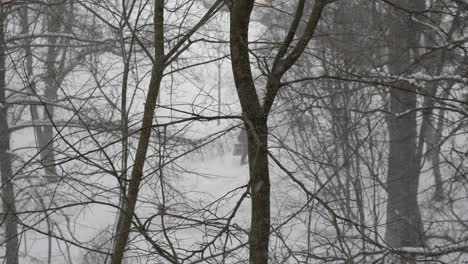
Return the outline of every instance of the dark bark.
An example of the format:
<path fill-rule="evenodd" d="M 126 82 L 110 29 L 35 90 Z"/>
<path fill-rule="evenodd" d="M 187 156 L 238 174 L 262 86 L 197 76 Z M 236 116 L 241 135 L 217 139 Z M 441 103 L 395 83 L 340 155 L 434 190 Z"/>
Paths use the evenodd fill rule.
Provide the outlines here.
<path fill-rule="evenodd" d="M 164 43 L 164 0 L 155 0 L 154 9 L 154 56 L 150 82 L 146 98 L 144 110 L 141 130 L 132 171 L 127 186 L 127 193 L 125 198 L 123 207 L 119 213 L 115 242 L 111 259 L 111 264 L 121 264 L 123 259 L 129 236 L 136 205 L 141 182 L 142 180 L 144 167 L 150 140 L 156 103 L 158 97 L 164 70 L 167 65 L 178 57 L 191 44 L 186 44 L 191 36 L 215 14 L 221 7 L 222 0 L 217 0 L 213 6 L 205 14 L 179 41 L 174 47 L 165 54 Z M 165 250 L 153 241 L 151 241 L 155 251 L 163 258 L 170 263 L 178 263 L 176 256 Z M 135 39 L 139 39 L 134 34 Z M 147 237 L 148 241 L 152 239 Z"/>
<path fill-rule="evenodd" d="M 249 237 L 249 244 L 250 248 L 249 257 L 250 263 L 268 263 L 268 254 L 270 223 L 270 183 L 268 163 L 268 152 L 267 148 L 268 134 L 266 119 L 260 119 L 253 122 L 253 128 L 250 128 L 248 133 L 249 163 L 249 170 L 251 182 L 250 189 L 252 201 L 251 212 L 251 227 Z"/>
<path fill-rule="evenodd" d="M 127 200 L 118 218 L 116 240 L 111 260 L 111 264 L 121 264 L 122 262 L 130 231 L 132 220 L 134 214 L 144 167 L 151 131 L 157 98 L 159 93 L 165 61 L 164 48 L 164 35 L 163 31 L 164 13 L 164 0 L 156 0 L 154 10 L 154 29 L 155 39 L 154 43 L 155 57 L 145 105 L 142 126 L 134 163 L 128 186 Z M 161 249 L 158 253 L 169 260 L 172 258 L 163 251 Z"/>
<path fill-rule="evenodd" d="M 232 58 L 232 69 L 234 73 L 234 78 L 239 98 L 240 98 L 242 109 L 245 117 L 248 140 L 249 171 L 251 184 L 250 187 L 252 199 L 251 214 L 251 223 L 249 237 L 249 262 L 257 264 L 268 263 L 268 252 L 270 225 L 270 184 L 269 175 L 267 141 L 268 135 L 267 118 L 264 114 L 257 95 L 250 67 L 248 41 L 248 35 L 250 16 L 254 4 L 253 0 L 233 1 L 231 16 L 230 45 Z"/>
<path fill-rule="evenodd" d="M 409 247 L 421 247 L 425 245 L 422 222 L 418 204 L 419 168 L 417 156 L 417 125 L 415 108 L 417 101 L 415 86 L 406 81 L 397 81 L 396 88 L 390 89 L 390 109 L 392 114 L 389 120 L 389 152 L 387 188 L 388 192 L 387 211 L 386 242 L 393 248 Z M 410 14 L 403 11 L 396 11 L 390 30 L 391 44 L 389 68 L 392 74 L 399 75 L 410 72 L 412 47 L 417 47 L 419 40 L 419 33 L 412 20 Z M 401 258 L 401 263 L 413 263 L 415 258 L 406 256 Z M 404 3 L 405 5 L 419 7 L 419 0 L 412 3 Z"/>
<path fill-rule="evenodd" d="M 258 97 L 250 66 L 248 40 L 250 17 L 254 4 L 254 0 L 232 0 L 230 26 L 230 44 L 232 68 L 237 92 L 243 112 L 245 125 L 248 133 L 248 144 L 250 187 L 252 200 L 251 215 L 251 223 L 249 237 L 249 263 L 264 264 L 268 263 L 268 259 L 270 227 L 270 181 L 268 161 L 268 116 L 281 84 L 280 81 L 285 72 L 293 66 L 307 46 L 314 33 L 324 7 L 328 1 L 316 1 L 306 24 L 306 29 L 291 52 L 287 55 L 287 51 L 295 34 L 304 9 L 304 1 L 300 1 L 288 33 L 276 57 L 266 85 L 267 92 L 264 105 L 262 106 Z"/>
<path fill-rule="evenodd" d="M 17 221 L 13 179 L 12 165 L 12 161 L 10 153 L 10 136 L 8 130 L 8 110 L 6 102 L 6 87 L 5 78 L 6 70 L 5 59 L 6 53 L 5 36 L 4 32 L 5 28 L 4 22 L 6 15 L 4 11 L 4 6 L 0 2 L 0 160 L 1 176 L 2 204 L 4 217 L 0 221 L 5 228 L 6 260 L 6 264 L 18 264 L 18 249 L 19 249 Z"/>
<path fill-rule="evenodd" d="M 403 90 L 397 89 L 391 89 L 391 108 L 393 114 L 406 113 L 399 116 L 391 116 L 389 124 L 389 136 L 390 142 L 387 187 L 388 191 L 386 239 L 390 246 L 395 248 L 404 247 L 419 247 L 424 245 L 422 225 L 417 198 L 419 181 L 418 166 L 416 158 L 416 139 L 417 135 L 416 124 L 416 111 L 406 112 L 416 107 L 416 96 L 415 92 L 410 84 L 404 81 L 398 86 Z"/>

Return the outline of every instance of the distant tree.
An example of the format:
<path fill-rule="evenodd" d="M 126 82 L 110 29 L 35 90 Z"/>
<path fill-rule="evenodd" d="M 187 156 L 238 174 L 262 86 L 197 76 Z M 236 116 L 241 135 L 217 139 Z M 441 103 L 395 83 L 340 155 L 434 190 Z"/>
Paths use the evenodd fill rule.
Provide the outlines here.
<path fill-rule="evenodd" d="M 417 105 L 417 94 L 416 87 L 406 80 L 396 81 L 395 86 L 390 89 L 390 108 L 391 114 L 389 120 L 389 154 L 387 186 L 388 195 L 387 210 L 386 241 L 392 248 L 413 247 L 424 247 L 425 241 L 421 216 L 418 203 L 419 171 L 419 166 L 416 155 L 417 145 L 417 122 L 415 109 Z M 389 70 L 392 75 L 399 76 L 412 73 L 412 59 L 417 53 L 414 47 L 420 46 L 420 27 L 412 21 L 412 12 L 420 12 L 425 10 L 425 1 L 399 1 L 400 7 L 407 10 L 393 10 L 391 17 L 392 21 L 390 25 L 389 40 Z M 406 258 L 402 257 L 401 262 L 406 264 Z"/>

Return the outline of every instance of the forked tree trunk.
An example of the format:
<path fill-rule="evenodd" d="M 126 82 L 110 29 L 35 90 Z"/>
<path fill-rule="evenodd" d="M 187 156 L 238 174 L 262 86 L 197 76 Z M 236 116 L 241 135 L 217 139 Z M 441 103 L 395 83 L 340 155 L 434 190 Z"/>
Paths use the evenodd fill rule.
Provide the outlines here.
<path fill-rule="evenodd" d="M 238 0 L 232 1 L 230 21 L 230 45 L 232 69 L 237 92 L 244 117 L 244 122 L 248 137 L 250 188 L 252 200 L 251 213 L 251 223 L 249 237 L 249 263 L 254 264 L 268 264 L 270 228 L 270 180 L 268 160 L 268 116 L 280 87 L 280 80 L 284 73 L 293 66 L 304 51 L 313 35 L 324 8 L 328 2 L 324 0 L 315 1 L 303 33 L 291 51 L 287 54 L 292 43 L 303 15 L 305 0 L 299 2 L 287 35 L 278 52 L 272 67 L 271 73 L 267 76 L 266 95 L 263 106 L 257 93 L 250 66 L 248 37 L 250 18 L 254 5 L 254 0 Z"/>
<path fill-rule="evenodd" d="M 264 264 L 268 263 L 268 254 L 270 223 L 270 182 L 269 175 L 267 141 L 268 135 L 267 118 L 260 104 L 253 79 L 250 67 L 248 41 L 248 34 L 250 19 L 250 15 L 253 7 L 254 1 L 250 0 L 233 1 L 231 16 L 230 45 L 232 57 L 232 68 L 236 86 L 245 118 L 245 122 L 248 138 L 249 172 L 250 176 L 250 190 L 252 199 L 251 212 L 251 220 L 249 238 L 249 263 Z"/>

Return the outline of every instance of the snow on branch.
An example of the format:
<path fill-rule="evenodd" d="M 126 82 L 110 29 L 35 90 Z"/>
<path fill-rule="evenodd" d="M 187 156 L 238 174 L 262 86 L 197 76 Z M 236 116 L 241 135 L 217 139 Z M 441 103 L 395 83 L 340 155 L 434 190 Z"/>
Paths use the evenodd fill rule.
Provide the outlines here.
<path fill-rule="evenodd" d="M 468 244 L 461 244 L 461 245 L 442 247 L 429 248 L 417 247 L 405 247 L 394 249 L 393 252 L 401 254 L 411 254 L 425 256 L 431 256 L 433 257 L 445 255 L 453 253 L 468 253 Z"/>
<path fill-rule="evenodd" d="M 404 80 L 413 83 L 420 81 L 424 82 L 441 81 L 453 81 L 462 83 L 466 83 L 468 82 L 468 78 L 465 77 L 460 75 L 452 75 L 448 74 L 444 75 L 431 75 L 425 74 L 421 72 L 418 72 L 413 74 L 404 76 L 388 76 L 388 78 L 391 78 L 397 80 Z"/>

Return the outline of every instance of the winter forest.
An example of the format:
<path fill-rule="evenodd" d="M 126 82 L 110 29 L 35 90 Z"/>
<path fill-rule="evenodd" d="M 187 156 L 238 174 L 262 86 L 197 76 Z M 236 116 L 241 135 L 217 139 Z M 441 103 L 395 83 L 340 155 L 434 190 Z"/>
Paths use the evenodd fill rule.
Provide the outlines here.
<path fill-rule="evenodd" d="M 0 262 L 6 264 L 222 264 L 246 263 L 255 264 L 365 264 L 468 263 L 468 0 L 0 0 Z"/>

